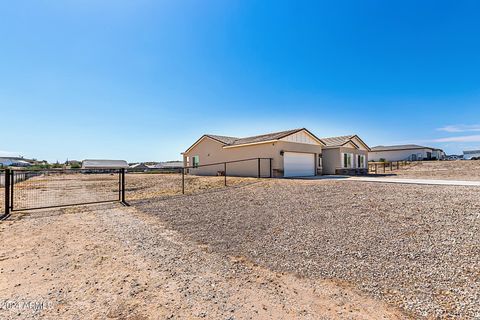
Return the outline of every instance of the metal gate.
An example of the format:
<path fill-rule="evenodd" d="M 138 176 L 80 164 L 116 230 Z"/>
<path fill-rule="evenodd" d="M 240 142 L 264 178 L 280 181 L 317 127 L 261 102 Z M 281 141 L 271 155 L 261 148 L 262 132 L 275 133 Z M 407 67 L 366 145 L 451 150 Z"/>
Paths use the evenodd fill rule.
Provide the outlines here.
<path fill-rule="evenodd" d="M 126 205 L 125 198 L 125 169 L 65 169 L 57 170 L 53 169 L 47 170 L 16 170 L 6 169 L 0 173 L 0 187 L 3 180 L 3 208 L 4 216 L 13 211 L 40 209 L 99 203 L 114 202 L 119 201 Z"/>

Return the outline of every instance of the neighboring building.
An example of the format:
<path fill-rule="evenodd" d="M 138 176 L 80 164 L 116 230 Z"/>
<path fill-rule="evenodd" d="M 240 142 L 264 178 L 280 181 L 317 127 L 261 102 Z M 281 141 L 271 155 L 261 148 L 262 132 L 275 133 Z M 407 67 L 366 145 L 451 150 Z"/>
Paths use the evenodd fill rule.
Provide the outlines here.
<path fill-rule="evenodd" d="M 189 168 L 190 173 L 201 175 L 216 175 L 224 173 L 224 165 L 217 163 L 254 158 L 271 158 L 272 175 L 276 177 L 314 176 L 322 173 L 321 162 L 322 147 L 326 144 L 305 128 L 297 129 L 243 138 L 231 137 L 206 134 L 201 137 L 183 153 L 183 162 L 186 167 L 200 166 L 196 168 Z M 227 171 L 228 175 L 245 176 L 258 176 L 258 160 L 245 161 L 227 164 Z M 270 160 L 260 160 L 260 175 L 266 177 L 270 176 Z M 209 166 L 202 166 L 208 164 L 217 164 Z"/>
<path fill-rule="evenodd" d="M 100 160 L 86 159 L 88 160 L 83 160 L 82 165 L 82 169 L 114 169 L 129 168 L 128 163 L 124 160 Z"/>
<path fill-rule="evenodd" d="M 323 174 L 368 174 L 368 154 L 370 150 L 369 146 L 361 139 L 356 135 L 350 135 L 346 136 L 323 138 L 320 139 L 327 145 L 322 148 Z"/>
<path fill-rule="evenodd" d="M 164 162 L 158 163 L 152 166 L 149 166 L 150 168 L 155 169 L 167 169 L 182 168 L 184 164 L 182 161 L 166 161 L 168 162 Z"/>
<path fill-rule="evenodd" d="M 473 158 L 480 158 L 480 150 L 471 150 L 467 151 L 463 151 L 463 159 L 466 160 L 471 160 Z"/>
<path fill-rule="evenodd" d="M 0 157 L 0 167 L 28 167 L 32 165 L 31 162 L 32 160 L 25 159 L 20 157 Z"/>
<path fill-rule="evenodd" d="M 378 161 L 382 160 L 389 161 L 407 161 L 430 160 L 444 160 L 446 156 L 443 150 L 424 146 L 416 145 L 409 145 L 379 146 L 373 147 L 369 153 L 369 159 L 373 161 Z"/>

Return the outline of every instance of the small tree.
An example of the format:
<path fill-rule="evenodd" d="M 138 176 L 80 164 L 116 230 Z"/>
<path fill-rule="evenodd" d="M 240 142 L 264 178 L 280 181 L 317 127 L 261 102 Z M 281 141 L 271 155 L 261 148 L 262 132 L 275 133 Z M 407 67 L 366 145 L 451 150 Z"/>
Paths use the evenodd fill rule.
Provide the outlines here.
<path fill-rule="evenodd" d="M 71 168 L 73 169 L 77 169 L 81 168 L 81 165 L 79 163 L 75 162 L 71 164 Z"/>

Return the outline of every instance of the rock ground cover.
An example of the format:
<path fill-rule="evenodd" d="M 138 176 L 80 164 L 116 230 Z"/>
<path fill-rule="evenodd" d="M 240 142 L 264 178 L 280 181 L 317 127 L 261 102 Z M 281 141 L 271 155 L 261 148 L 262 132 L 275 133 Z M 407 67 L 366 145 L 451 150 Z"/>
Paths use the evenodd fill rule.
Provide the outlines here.
<path fill-rule="evenodd" d="M 428 186 L 377 184 L 346 181 L 319 181 L 277 180 L 219 193 L 186 197 L 181 200 L 145 201 L 135 204 L 141 210 L 160 217 L 169 227 L 194 240 L 211 246 L 214 251 L 232 255 L 242 255 L 258 264 L 279 272 L 292 272 L 308 278 L 340 279 L 352 284 L 371 296 L 388 301 L 416 317 L 441 317 L 480 318 L 480 234 L 480 188 L 470 187 Z"/>

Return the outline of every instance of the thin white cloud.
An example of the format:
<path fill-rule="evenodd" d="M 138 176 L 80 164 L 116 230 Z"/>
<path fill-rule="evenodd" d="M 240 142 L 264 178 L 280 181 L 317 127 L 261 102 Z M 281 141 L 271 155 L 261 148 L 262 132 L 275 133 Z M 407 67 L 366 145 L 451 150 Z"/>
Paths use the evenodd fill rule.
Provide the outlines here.
<path fill-rule="evenodd" d="M 438 131 L 451 132 L 449 133 L 469 132 L 480 132 L 480 124 L 476 124 L 474 125 L 449 125 L 444 127 L 438 128 L 437 129 Z"/>
<path fill-rule="evenodd" d="M 461 136 L 451 137 L 442 138 L 431 140 L 433 142 L 443 143 L 448 142 L 480 142 L 480 135 L 469 135 L 465 136 Z"/>

